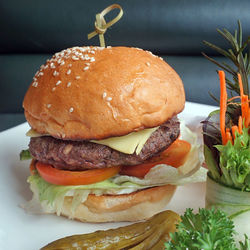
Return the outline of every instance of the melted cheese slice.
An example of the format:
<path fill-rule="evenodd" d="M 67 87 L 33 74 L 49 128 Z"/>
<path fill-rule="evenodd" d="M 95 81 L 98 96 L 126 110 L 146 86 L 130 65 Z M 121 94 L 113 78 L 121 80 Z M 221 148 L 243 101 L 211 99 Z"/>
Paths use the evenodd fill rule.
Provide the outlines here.
<path fill-rule="evenodd" d="M 120 152 L 127 154 L 134 154 L 132 153 L 136 152 L 137 156 L 141 151 L 144 145 L 148 139 L 152 134 L 152 133 L 158 129 L 158 127 L 154 127 L 156 128 L 151 128 L 142 130 L 137 132 L 133 132 L 127 135 L 118 137 L 113 137 L 102 140 L 91 140 L 91 142 L 108 146 Z M 27 136 L 32 137 L 36 137 L 47 136 L 44 134 L 40 134 L 35 131 L 36 130 L 30 129 L 26 134 Z"/>
<path fill-rule="evenodd" d="M 31 128 L 30 130 L 26 132 L 26 136 L 31 137 L 38 137 L 45 136 L 49 136 L 49 134 L 41 134 L 37 132 L 33 129 Z"/>
<path fill-rule="evenodd" d="M 113 137 L 102 140 L 91 140 L 91 142 L 108 146 L 120 152 L 127 154 L 134 154 L 132 153 L 136 152 L 137 156 L 141 151 L 144 145 L 153 132 L 159 128 L 157 127 L 154 128 L 146 129 L 137 132 L 133 132 L 127 135 L 118 137 Z"/>

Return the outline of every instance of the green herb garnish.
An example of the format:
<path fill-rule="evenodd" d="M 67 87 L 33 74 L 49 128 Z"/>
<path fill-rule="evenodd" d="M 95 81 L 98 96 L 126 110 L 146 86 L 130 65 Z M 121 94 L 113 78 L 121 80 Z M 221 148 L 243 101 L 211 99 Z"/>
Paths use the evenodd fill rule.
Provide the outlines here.
<path fill-rule="evenodd" d="M 249 50 L 250 40 L 250 35 L 244 43 L 242 40 L 242 29 L 240 21 L 238 21 L 238 30 L 235 30 L 235 34 L 232 34 L 226 29 L 221 30 L 217 28 L 217 32 L 223 37 L 230 43 L 232 47 L 227 50 L 222 49 L 217 46 L 206 41 L 202 42 L 219 53 L 223 55 L 231 61 L 235 67 L 235 69 L 228 64 L 224 62 L 220 63 L 204 53 L 202 53 L 207 59 L 215 64 L 233 76 L 233 82 L 226 77 L 226 81 L 228 89 L 235 92 L 239 95 L 240 93 L 238 82 L 237 74 L 240 73 L 242 77 L 242 81 L 244 90 L 244 94 L 249 95 L 249 90 L 248 77 L 250 74 L 250 54 Z M 214 100 L 219 101 L 211 92 L 210 94 Z"/>
<path fill-rule="evenodd" d="M 194 214 L 192 209 L 188 208 L 183 216 L 181 216 L 182 221 L 177 225 L 177 232 L 173 233 L 170 233 L 171 241 L 165 243 L 165 248 L 168 250 L 202 250 L 223 250 L 227 249 L 233 250 L 238 249 L 235 242 L 234 238 L 233 238 L 235 234 L 233 222 L 227 217 L 225 213 L 220 210 L 216 210 L 213 208 L 209 210 L 200 207 L 198 214 Z M 250 242 L 245 234 L 245 242 L 240 242 L 240 250 L 249 250 Z"/>

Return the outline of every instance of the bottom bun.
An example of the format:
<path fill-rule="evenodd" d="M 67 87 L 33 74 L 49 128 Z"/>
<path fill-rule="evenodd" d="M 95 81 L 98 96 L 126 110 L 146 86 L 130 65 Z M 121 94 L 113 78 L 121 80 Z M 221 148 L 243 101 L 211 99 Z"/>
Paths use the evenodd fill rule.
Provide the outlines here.
<path fill-rule="evenodd" d="M 80 204 L 76 209 L 74 215 L 74 219 L 84 222 L 99 222 L 132 221 L 136 221 L 150 218 L 150 217 L 164 209 L 171 199 L 176 189 L 176 186 L 170 185 L 166 185 L 164 186 L 154 187 L 131 193 L 132 194 L 112 195 L 106 195 L 98 196 L 90 194 L 85 202 Z M 62 209 L 61 214 L 67 217 L 72 218 L 71 213 L 72 197 L 65 197 L 64 202 Z"/>

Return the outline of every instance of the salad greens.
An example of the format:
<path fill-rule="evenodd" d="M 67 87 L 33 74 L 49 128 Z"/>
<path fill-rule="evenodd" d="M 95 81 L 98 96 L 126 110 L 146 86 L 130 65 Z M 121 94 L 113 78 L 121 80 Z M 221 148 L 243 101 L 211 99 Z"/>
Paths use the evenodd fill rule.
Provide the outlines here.
<path fill-rule="evenodd" d="M 234 239 L 235 232 L 233 222 L 227 217 L 225 213 L 220 210 L 215 210 L 213 207 L 211 210 L 200 208 L 198 213 L 194 214 L 192 209 L 188 208 L 185 212 L 183 216 L 181 216 L 182 221 L 177 225 L 177 232 L 173 233 L 170 233 L 171 241 L 165 243 L 165 250 L 181 250 L 185 249 L 192 250 L 223 250 L 228 249 L 233 250 L 237 249 L 244 250 L 250 250 L 250 241 L 245 234 L 245 242 L 239 242 L 240 248 L 237 248 L 237 245 Z"/>
<path fill-rule="evenodd" d="M 222 145 L 221 136 L 219 126 L 219 112 L 212 112 L 209 116 L 203 123 L 203 128 L 204 150 L 205 159 L 209 170 L 210 175 L 214 180 L 219 182 L 227 186 L 247 191 L 250 191 L 250 139 L 249 128 L 242 127 L 242 135 L 236 132 L 234 141 L 234 145 L 229 141 L 226 145 Z M 235 111 L 230 113 L 227 113 L 226 126 L 232 128 L 233 120 L 237 115 L 238 111 L 236 108 Z"/>
<path fill-rule="evenodd" d="M 209 134 L 212 132 L 213 126 L 216 124 L 209 122 L 212 118 L 209 118 L 207 123 L 203 125 L 204 137 L 204 151 L 206 162 L 208 166 L 211 176 L 214 180 L 219 182 L 227 186 L 247 191 L 250 191 L 250 139 L 249 128 L 242 127 L 242 134 L 236 133 L 233 146 L 230 140 L 226 145 L 222 145 L 216 142 L 216 138 L 210 138 Z M 214 137 L 220 138 L 218 130 L 217 133 L 213 132 Z"/>
<path fill-rule="evenodd" d="M 225 145 L 219 145 L 215 146 L 220 153 L 220 167 L 223 174 L 220 177 L 218 181 L 222 182 L 223 184 L 228 185 L 235 188 L 240 189 L 247 191 L 250 191 L 250 137 L 249 132 L 248 134 L 249 129 L 243 127 L 242 134 L 237 133 L 234 142 L 234 146 L 230 141 Z"/>
<path fill-rule="evenodd" d="M 224 93 L 221 86 L 221 100 L 216 99 L 220 104 L 220 110 L 212 112 L 209 116 L 203 123 L 203 127 L 204 149 L 205 159 L 209 169 L 209 174 L 214 180 L 227 186 L 245 191 L 250 191 L 250 151 L 249 118 L 250 114 L 249 99 L 249 86 L 248 77 L 250 74 L 250 54 L 248 53 L 250 42 L 250 35 L 243 43 L 242 29 L 240 21 L 238 21 L 238 30 L 235 30 L 234 34 L 225 29 L 221 30 L 217 29 L 218 33 L 231 45 L 229 49 L 224 50 L 215 45 L 204 40 L 204 44 L 208 46 L 224 56 L 232 62 L 234 68 L 226 62 L 220 63 L 203 53 L 206 58 L 224 70 L 232 76 L 232 80 L 225 78 L 227 89 L 231 94 L 232 98 L 228 99 L 226 91 Z M 225 122 L 222 113 L 225 107 L 226 108 Z M 233 96 L 234 91 L 239 96 Z M 228 137 L 225 143 L 225 133 Z M 231 135 L 231 142 L 228 141 Z M 226 103 L 224 108 L 222 103 Z M 225 123 L 225 128 L 222 129 Z M 239 101 L 235 101 L 237 98 Z"/>

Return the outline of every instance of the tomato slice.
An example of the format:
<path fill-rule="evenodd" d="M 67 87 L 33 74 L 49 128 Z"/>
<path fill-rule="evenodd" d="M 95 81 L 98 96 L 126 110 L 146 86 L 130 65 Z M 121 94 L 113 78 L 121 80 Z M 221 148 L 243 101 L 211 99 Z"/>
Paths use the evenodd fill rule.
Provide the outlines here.
<path fill-rule="evenodd" d="M 184 164 L 189 153 L 191 149 L 191 144 L 188 142 L 184 140 L 180 140 L 178 139 L 172 143 L 168 149 L 163 152 L 163 154 L 166 158 L 166 164 L 177 168 Z"/>
<path fill-rule="evenodd" d="M 30 169 L 30 174 L 33 175 L 36 173 L 35 162 L 36 162 L 33 158 L 32 161 L 31 161 L 29 169 Z"/>
<path fill-rule="evenodd" d="M 94 183 L 102 181 L 111 177 L 117 174 L 120 170 L 120 166 L 113 167 L 100 169 L 95 169 L 80 171 L 74 171 L 60 170 L 55 168 L 48 164 L 40 163 L 42 162 L 37 162 L 36 164 L 36 168 L 42 178 L 46 181 L 53 184 L 60 185 L 85 185 Z"/>
<path fill-rule="evenodd" d="M 189 152 L 190 152 L 191 146 L 189 142 L 182 140 L 177 139 L 177 140 L 172 143 L 169 147 L 158 156 L 152 158 L 146 162 L 145 163 L 133 166 L 123 166 L 119 174 L 123 175 L 134 176 L 139 178 L 143 178 L 149 171 L 150 169 L 156 165 L 161 164 L 166 164 L 174 167 L 177 168 L 182 165 L 183 165 Z"/>

